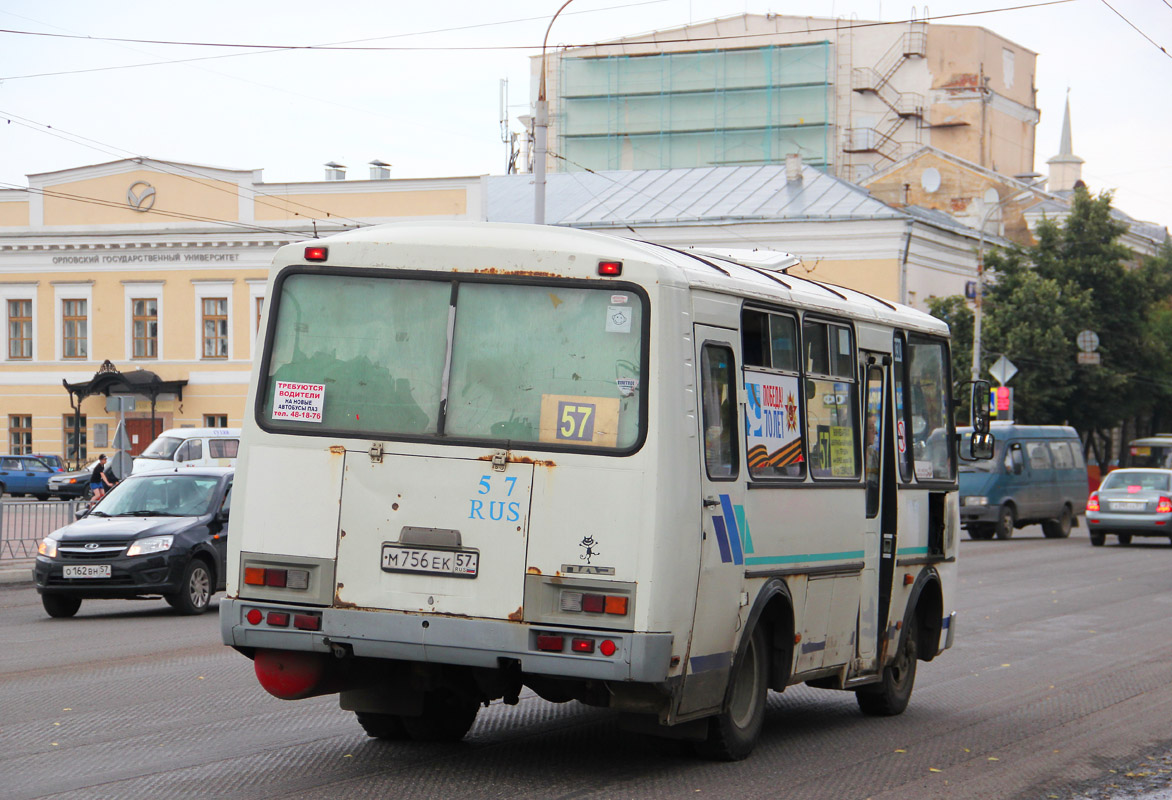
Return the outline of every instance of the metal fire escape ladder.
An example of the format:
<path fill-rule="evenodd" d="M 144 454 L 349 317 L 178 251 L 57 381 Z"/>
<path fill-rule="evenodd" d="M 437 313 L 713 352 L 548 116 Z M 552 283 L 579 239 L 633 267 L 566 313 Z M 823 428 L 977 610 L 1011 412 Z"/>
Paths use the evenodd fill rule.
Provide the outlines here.
<path fill-rule="evenodd" d="M 893 138 L 905 119 L 917 118 L 923 121 L 925 117 L 925 100 L 922 94 L 911 92 L 900 92 L 890 85 L 891 79 L 907 60 L 914 57 L 921 58 L 926 57 L 926 23 L 915 21 L 892 45 L 874 67 L 857 67 L 852 70 L 852 90 L 860 94 L 871 93 L 880 99 L 889 110 L 880 121 L 881 128 L 860 129 L 850 128 L 843 148 L 848 152 L 874 152 L 891 161 L 899 160 L 899 145 Z"/>

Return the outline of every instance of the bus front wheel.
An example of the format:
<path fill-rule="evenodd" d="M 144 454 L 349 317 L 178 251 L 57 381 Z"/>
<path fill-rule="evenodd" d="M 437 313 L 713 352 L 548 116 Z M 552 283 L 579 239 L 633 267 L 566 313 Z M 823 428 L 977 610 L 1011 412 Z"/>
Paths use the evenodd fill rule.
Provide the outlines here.
<path fill-rule="evenodd" d="M 740 658 L 733 666 L 731 681 L 724 710 L 719 714 L 709 719 L 707 738 L 695 745 L 696 752 L 703 757 L 717 760 L 734 761 L 746 758 L 755 746 L 763 726 L 768 687 L 768 643 L 762 626 L 758 625 L 753 631 Z"/>
<path fill-rule="evenodd" d="M 856 691 L 857 702 L 862 712 L 869 716 L 893 716 L 902 713 L 907 707 L 914 685 L 918 655 L 918 627 L 913 615 L 904 626 L 903 636 L 895 657 L 883 670 L 880 682 L 865 687 Z"/>

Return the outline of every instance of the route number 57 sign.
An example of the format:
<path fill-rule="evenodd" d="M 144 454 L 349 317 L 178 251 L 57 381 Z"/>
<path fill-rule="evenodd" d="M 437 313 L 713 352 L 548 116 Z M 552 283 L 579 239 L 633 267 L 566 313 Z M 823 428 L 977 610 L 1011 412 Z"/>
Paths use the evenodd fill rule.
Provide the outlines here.
<path fill-rule="evenodd" d="M 539 441 L 572 444 L 584 444 L 614 447 L 617 441 L 619 402 L 616 398 L 556 395 L 542 395 Z"/>

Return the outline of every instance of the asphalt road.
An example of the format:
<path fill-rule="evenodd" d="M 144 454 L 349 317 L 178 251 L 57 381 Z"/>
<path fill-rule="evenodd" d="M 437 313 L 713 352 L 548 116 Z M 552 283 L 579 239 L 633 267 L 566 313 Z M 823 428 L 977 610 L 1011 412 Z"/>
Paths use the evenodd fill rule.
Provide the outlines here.
<path fill-rule="evenodd" d="M 772 695 L 763 738 L 750 760 L 734 764 L 703 762 L 683 753 L 678 745 L 619 732 L 609 712 L 572 704 L 554 705 L 528 695 L 518 705 L 483 708 L 467 740 L 455 746 L 372 741 L 330 697 L 288 703 L 270 697 L 256 684 L 249 661 L 219 644 L 217 617 L 175 618 L 163 601 L 86 601 L 76 619 L 50 620 L 27 584 L 0 587 L 0 798 L 384 798 L 674 798 L 678 797 L 895 798 L 1067 798 L 1086 796 L 1088 781 L 1122 785 L 1125 798 L 1154 782 L 1129 790 L 1124 766 L 1172 748 L 1172 637 L 1167 632 L 1172 603 L 1172 549 L 1166 541 L 1091 548 L 1082 527 L 1068 540 L 1045 540 L 1036 527 L 1019 531 L 1011 541 L 963 542 L 957 646 L 930 664 L 921 664 L 911 705 L 900 718 L 863 718 L 850 694 L 797 687 Z"/>

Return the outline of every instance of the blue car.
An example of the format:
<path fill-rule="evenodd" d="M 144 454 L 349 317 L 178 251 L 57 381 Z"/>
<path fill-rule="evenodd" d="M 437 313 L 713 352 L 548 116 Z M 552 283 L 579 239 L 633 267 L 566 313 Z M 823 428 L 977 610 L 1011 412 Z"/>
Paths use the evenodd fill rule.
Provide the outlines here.
<path fill-rule="evenodd" d="M 39 500 L 49 499 L 48 479 L 56 473 L 54 469 L 37 457 L 21 455 L 0 455 L 0 493 L 7 493 L 14 497 L 32 495 Z"/>

